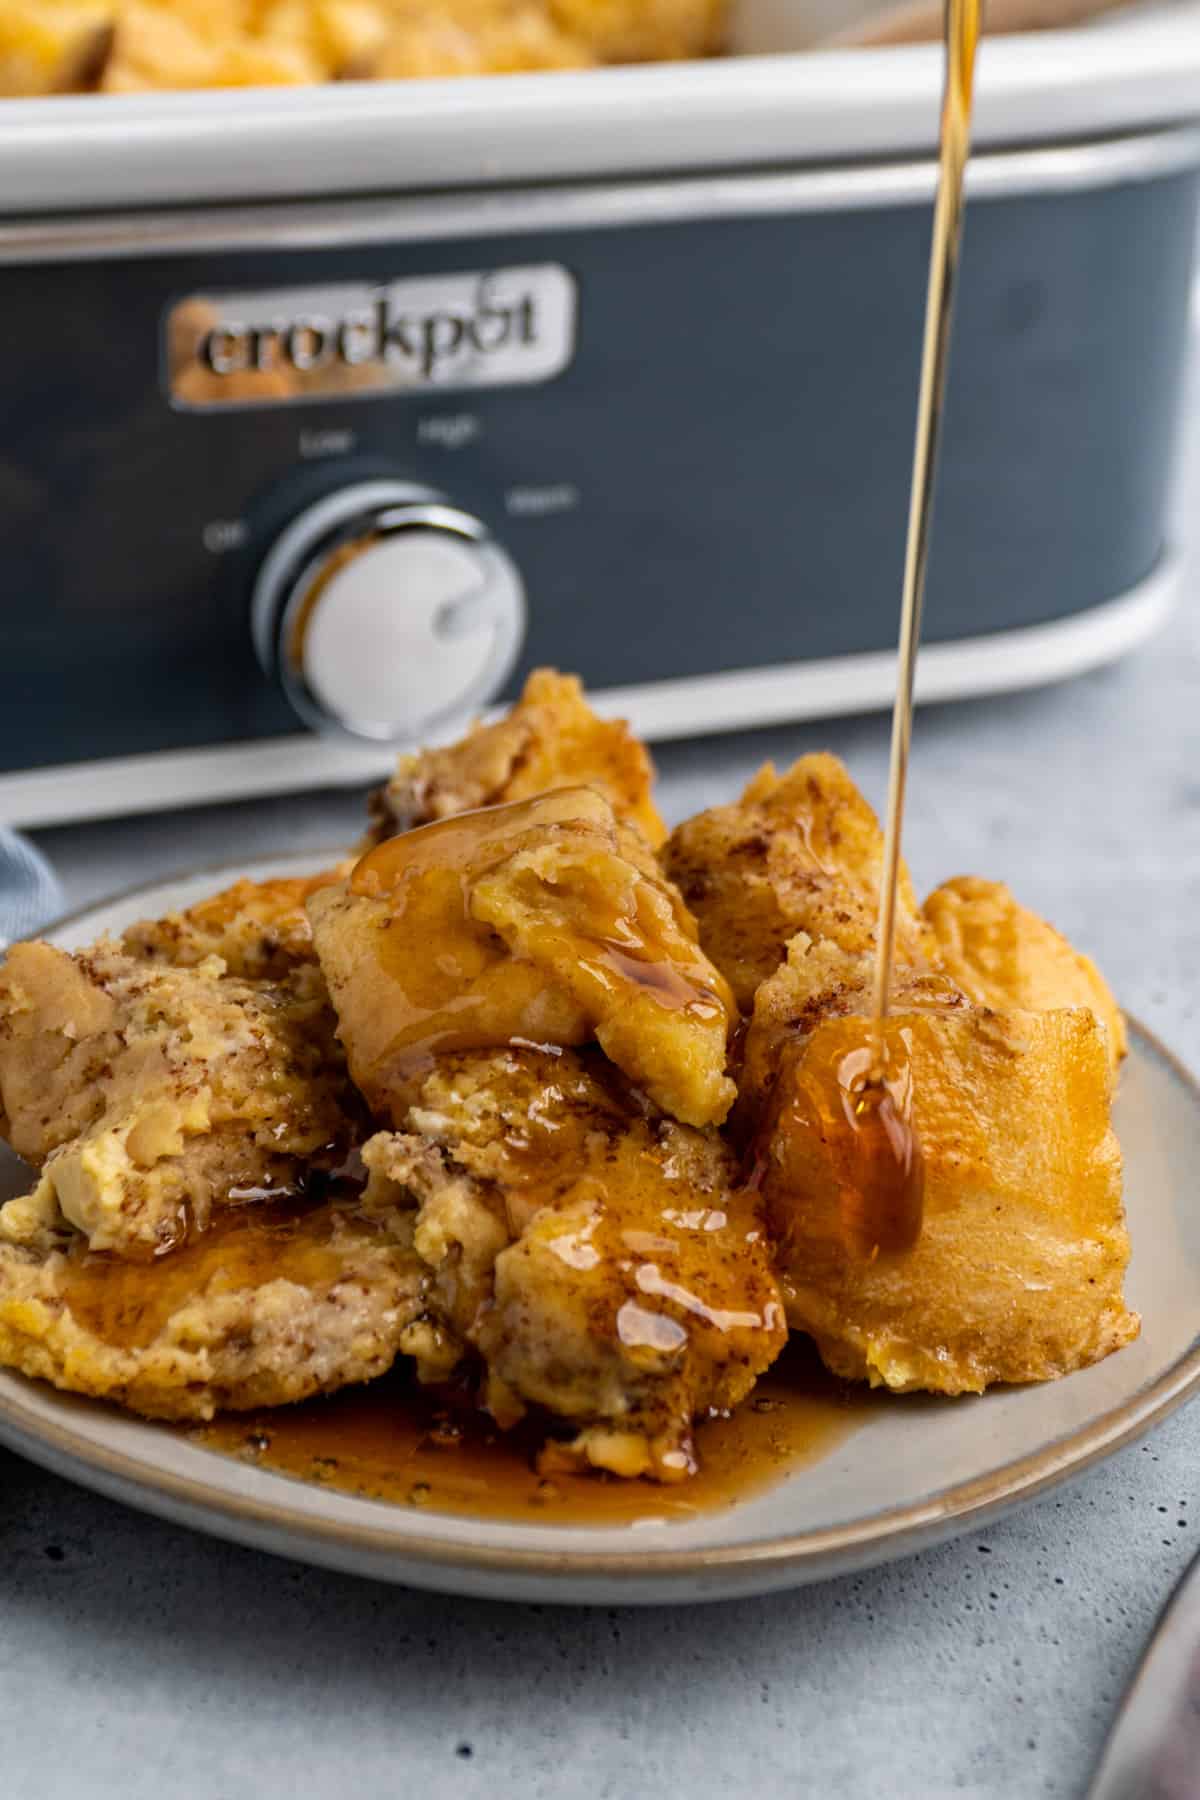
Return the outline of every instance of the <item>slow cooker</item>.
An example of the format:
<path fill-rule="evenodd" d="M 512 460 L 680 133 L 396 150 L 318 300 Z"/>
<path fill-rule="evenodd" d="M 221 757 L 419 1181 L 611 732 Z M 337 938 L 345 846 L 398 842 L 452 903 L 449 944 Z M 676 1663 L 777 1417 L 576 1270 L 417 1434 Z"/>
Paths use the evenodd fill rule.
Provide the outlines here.
<path fill-rule="evenodd" d="M 444 733 L 510 693 L 534 664 L 566 666 L 651 740 L 881 705 L 890 700 L 941 83 L 938 47 L 807 53 L 818 7 L 776 2 L 745 7 L 739 56 L 703 63 L 465 81 L 0 102 L 0 243 L 7 349 L 0 375 L 0 511 L 7 702 L 0 716 L 0 817 L 35 823 L 376 777 L 403 743 Z M 1185 348 L 1200 165 L 1200 7 L 1188 5 L 1073 31 L 985 43 L 919 698 L 948 698 L 1058 678 L 1121 654 L 1155 628 L 1177 588 L 1179 557 L 1164 528 Z"/>

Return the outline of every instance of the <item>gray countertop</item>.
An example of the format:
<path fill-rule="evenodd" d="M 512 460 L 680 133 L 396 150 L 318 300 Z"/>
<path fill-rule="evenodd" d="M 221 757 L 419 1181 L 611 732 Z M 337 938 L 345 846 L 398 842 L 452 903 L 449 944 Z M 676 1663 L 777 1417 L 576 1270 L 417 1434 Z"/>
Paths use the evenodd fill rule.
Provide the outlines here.
<path fill-rule="evenodd" d="M 1078 1795 L 1157 1610 L 1200 1540 L 1200 1408 L 1193 1408 L 1081 1480 L 985 1532 L 876 1572 L 766 1599 L 687 1610 L 585 1612 L 451 1600 L 378 1587 L 230 1547 L 137 1515 L 0 1453 L 0 1788 L 6 1800 L 235 1800 L 355 1796 L 682 1796 L 702 1800 L 751 1787 L 758 1793 L 906 1797 Z M 928 710 L 918 720 L 907 847 L 920 886 L 965 869 L 1002 877 L 1097 957 L 1129 1008 L 1200 1068 L 1200 611 L 1187 606 L 1153 645 L 1119 666 L 1050 691 Z M 321 795 L 41 833 L 75 905 L 130 883 L 216 860 L 345 841 L 359 829 L 357 796 Z M 883 800 L 887 722 L 870 718 L 671 748 L 660 754 L 665 808 L 672 817 L 729 795 L 760 761 L 827 744 L 841 753 L 874 799 Z"/>

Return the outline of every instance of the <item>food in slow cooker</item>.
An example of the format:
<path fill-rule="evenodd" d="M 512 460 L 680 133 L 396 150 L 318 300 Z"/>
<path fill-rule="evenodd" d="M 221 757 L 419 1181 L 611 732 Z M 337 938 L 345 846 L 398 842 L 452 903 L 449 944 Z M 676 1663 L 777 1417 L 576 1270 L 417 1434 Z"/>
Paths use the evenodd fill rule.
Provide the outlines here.
<path fill-rule="evenodd" d="M 111 93 L 313 83 L 332 80 L 438 77 L 591 67 L 606 64 L 683 59 L 715 54 L 725 46 L 727 0 L 93 0 L 6 0 L 0 11 L 0 94 L 12 96 L 95 90 Z"/>
<path fill-rule="evenodd" d="M 889 1039 L 903 1040 L 925 1170 L 923 1219 L 903 1246 L 864 1238 L 838 1084 L 868 1015 L 881 848 L 876 817 L 835 758 L 810 756 L 663 836 L 646 752 L 623 725 L 596 719 L 573 681 L 542 670 L 507 715 L 449 747 L 405 758 L 376 802 L 364 851 L 304 881 L 240 882 L 208 901 L 72 955 L 42 943 L 15 946 L 0 974 L 0 1131 L 37 1172 L 28 1193 L 0 1208 L 0 1362 L 152 1416 L 192 1419 L 289 1402 L 375 1378 L 397 1362 L 545 1443 L 544 1465 L 680 1481 L 695 1468 L 694 1421 L 742 1404 L 791 1333 L 810 1339 L 837 1376 L 888 1388 L 956 1393 L 1065 1375 L 1122 1347 L 1139 1329 L 1121 1293 L 1129 1251 L 1110 1103 L 1125 1037 L 1119 1012 L 1097 969 L 997 884 L 959 878 L 919 906 L 907 877 Z"/>

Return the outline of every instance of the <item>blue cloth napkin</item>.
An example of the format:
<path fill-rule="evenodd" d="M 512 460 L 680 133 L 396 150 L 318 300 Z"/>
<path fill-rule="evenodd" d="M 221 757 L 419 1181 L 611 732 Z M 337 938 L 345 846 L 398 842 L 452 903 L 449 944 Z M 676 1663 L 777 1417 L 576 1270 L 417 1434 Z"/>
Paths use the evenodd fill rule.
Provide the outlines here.
<path fill-rule="evenodd" d="M 0 826 L 0 952 L 12 942 L 34 934 L 64 910 L 64 896 L 59 883 L 46 859 L 28 840 L 8 827 Z"/>

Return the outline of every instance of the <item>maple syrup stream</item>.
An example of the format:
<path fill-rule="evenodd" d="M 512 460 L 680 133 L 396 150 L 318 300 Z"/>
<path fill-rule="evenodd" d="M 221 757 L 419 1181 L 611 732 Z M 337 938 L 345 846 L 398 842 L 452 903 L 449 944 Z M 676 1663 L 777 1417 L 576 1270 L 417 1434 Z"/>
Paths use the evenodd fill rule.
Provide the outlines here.
<path fill-rule="evenodd" d="M 851 1175 L 845 1187 L 843 1208 L 846 1240 L 865 1254 L 909 1249 L 920 1233 L 924 1198 L 924 1170 L 921 1148 L 911 1113 L 913 1083 L 903 1043 L 886 1033 L 892 991 L 901 844 L 911 740 L 914 678 L 920 637 L 964 208 L 964 178 L 969 149 L 976 56 L 983 0 L 946 0 L 944 19 L 945 79 L 940 128 L 939 176 L 934 214 L 902 596 L 897 686 L 893 713 L 887 810 L 874 972 L 869 1060 L 852 1052 L 837 1071 L 843 1110 L 853 1143 Z"/>
<path fill-rule="evenodd" d="M 897 692 L 894 700 L 884 854 L 874 980 L 873 1017 L 880 1025 L 888 1016 L 894 953 L 896 902 L 912 727 L 913 691 L 923 609 L 938 453 L 942 423 L 964 205 L 964 174 L 968 156 L 977 42 L 981 23 L 982 0 L 946 0 L 945 23 L 946 72 L 940 131 L 940 165 L 933 228 L 902 597 Z"/>

